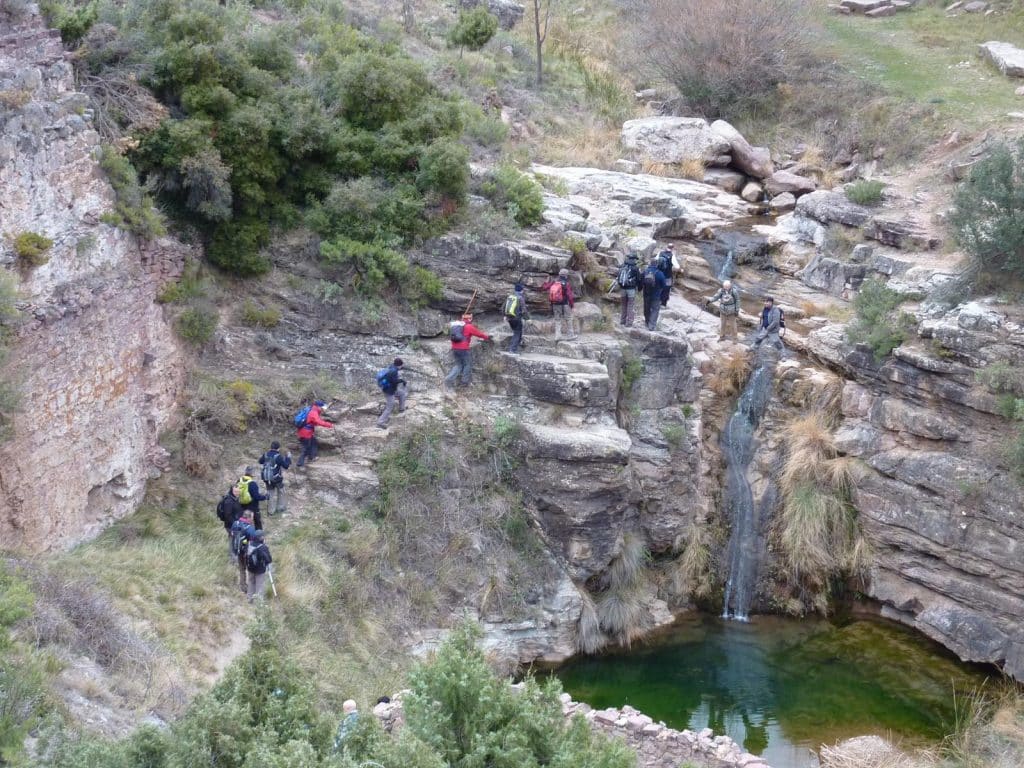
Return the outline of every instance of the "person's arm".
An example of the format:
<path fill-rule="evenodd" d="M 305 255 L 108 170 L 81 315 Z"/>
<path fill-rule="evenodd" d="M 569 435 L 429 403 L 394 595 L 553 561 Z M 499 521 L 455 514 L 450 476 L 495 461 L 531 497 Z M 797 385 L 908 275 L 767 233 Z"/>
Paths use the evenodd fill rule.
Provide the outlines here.
<path fill-rule="evenodd" d="M 566 286 L 568 303 L 571 309 L 574 308 L 575 301 L 574 296 L 573 289 L 571 283 L 567 281 Z"/>
<path fill-rule="evenodd" d="M 777 308 L 773 308 L 771 312 L 769 312 L 765 329 L 765 333 L 775 333 L 779 331 L 780 313 Z"/>
<path fill-rule="evenodd" d="M 318 414 L 311 413 L 307 423 L 308 426 L 318 426 L 326 428 L 333 428 L 334 424 L 321 418 Z"/>
<path fill-rule="evenodd" d="M 481 331 L 468 322 L 464 327 L 464 331 L 467 337 L 477 337 L 483 340 L 488 340 L 490 339 L 489 335 Z"/>
<path fill-rule="evenodd" d="M 720 289 L 706 301 L 710 302 L 709 303 L 717 301 L 722 297 L 723 293 L 722 289 Z"/>
<path fill-rule="evenodd" d="M 265 454 L 264 454 L 259 458 L 258 463 L 262 465 L 265 464 L 267 455 Z"/>
<path fill-rule="evenodd" d="M 260 492 L 259 482 L 253 479 L 249 484 L 249 491 L 252 498 L 258 501 L 264 501 L 270 498 L 269 494 L 263 496 Z"/>
<path fill-rule="evenodd" d="M 286 470 L 290 468 L 291 464 L 291 458 L 290 454 L 278 454 L 277 458 L 277 462 L 280 467 Z"/>

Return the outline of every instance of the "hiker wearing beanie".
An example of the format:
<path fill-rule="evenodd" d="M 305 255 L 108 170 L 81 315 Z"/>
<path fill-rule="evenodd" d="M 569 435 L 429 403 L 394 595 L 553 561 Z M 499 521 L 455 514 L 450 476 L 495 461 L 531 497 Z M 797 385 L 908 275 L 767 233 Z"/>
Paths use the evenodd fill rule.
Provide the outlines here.
<path fill-rule="evenodd" d="M 524 293 L 524 287 L 522 283 L 516 283 L 512 294 L 507 297 L 504 307 L 504 315 L 512 331 L 512 336 L 508 352 L 518 354 L 519 347 L 523 344 L 522 339 L 525 320 L 529 319 L 529 314 Z"/>
<path fill-rule="evenodd" d="M 272 562 L 270 551 L 265 542 L 263 530 L 256 530 L 252 535 L 248 543 L 245 557 L 247 573 L 247 595 L 250 602 L 263 599 L 265 589 L 266 573 Z"/>
<path fill-rule="evenodd" d="M 444 388 L 448 389 L 458 381 L 461 386 L 468 386 L 471 380 L 472 366 L 470 347 L 472 338 L 476 337 L 489 342 L 491 337 L 477 328 L 472 323 L 473 316 L 467 313 L 462 315 L 460 319 L 450 324 L 450 330 L 451 350 L 454 362 L 453 366 L 444 381 Z"/>
<path fill-rule="evenodd" d="M 267 492 L 267 497 L 272 501 L 268 505 L 268 515 L 286 513 L 286 507 L 284 491 L 284 471 L 291 467 L 291 455 L 288 451 L 284 456 L 280 452 L 280 445 L 279 441 L 272 441 L 270 448 L 259 460 L 261 466 L 261 477 L 265 484 Z"/>
<path fill-rule="evenodd" d="M 562 268 L 559 272 L 557 278 L 548 281 L 541 286 L 541 290 L 547 290 L 555 325 L 555 340 L 560 341 L 563 319 L 567 326 L 567 338 L 571 340 L 577 337 L 573 319 L 574 297 L 568 269 Z"/>
<path fill-rule="evenodd" d="M 405 404 L 408 390 L 406 381 L 400 377 L 404 364 L 402 358 L 395 358 L 390 366 L 377 373 L 377 382 L 385 396 L 386 400 L 384 409 L 377 422 L 377 426 L 382 429 L 386 429 L 397 399 L 399 413 L 403 412 L 406 408 Z"/>
<path fill-rule="evenodd" d="M 304 409 L 296 417 L 297 421 L 301 415 L 302 420 L 297 429 L 297 436 L 302 447 L 302 452 L 296 466 L 301 468 L 307 459 L 311 463 L 316 461 L 318 454 L 318 446 L 315 435 L 315 428 L 318 426 L 330 429 L 334 429 L 334 424 L 322 418 L 322 410 L 325 406 L 325 402 L 317 399 L 308 410 Z"/>

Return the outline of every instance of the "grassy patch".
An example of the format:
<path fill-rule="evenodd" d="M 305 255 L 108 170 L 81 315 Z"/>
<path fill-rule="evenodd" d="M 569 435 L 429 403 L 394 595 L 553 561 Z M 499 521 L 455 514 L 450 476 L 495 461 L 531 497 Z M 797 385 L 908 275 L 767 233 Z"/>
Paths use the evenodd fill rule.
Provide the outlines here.
<path fill-rule="evenodd" d="M 20 266 L 24 269 L 29 269 L 40 266 L 48 262 L 49 258 L 48 253 L 53 244 L 52 240 L 35 232 L 25 231 L 18 234 L 13 241 L 13 245 Z"/>
<path fill-rule="evenodd" d="M 844 188 L 844 192 L 849 200 L 860 205 L 875 205 L 882 201 L 882 193 L 885 187 L 883 182 L 875 180 L 860 180 L 850 184 Z"/>
<path fill-rule="evenodd" d="M 864 282 L 853 302 L 857 318 L 846 330 L 848 340 L 856 344 L 866 344 L 872 351 L 875 359 L 878 363 L 887 356 L 908 337 L 914 318 L 906 313 L 897 312 L 903 298 L 879 280 L 871 279 Z"/>
<path fill-rule="evenodd" d="M 708 386 L 718 395 L 725 398 L 733 397 L 742 390 L 749 376 L 751 368 L 750 356 L 744 348 L 730 354 L 713 373 Z"/>

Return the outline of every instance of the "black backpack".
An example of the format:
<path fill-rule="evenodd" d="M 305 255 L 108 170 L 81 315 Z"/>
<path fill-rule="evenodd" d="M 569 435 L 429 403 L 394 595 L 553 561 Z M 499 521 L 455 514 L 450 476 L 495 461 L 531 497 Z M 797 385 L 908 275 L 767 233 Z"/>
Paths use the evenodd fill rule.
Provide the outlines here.
<path fill-rule="evenodd" d="M 621 266 L 618 274 L 617 281 L 620 287 L 626 289 L 632 289 L 637 287 L 637 271 L 636 266 L 628 262 Z"/>
<path fill-rule="evenodd" d="M 450 340 L 453 342 L 460 343 L 465 341 L 464 322 L 459 321 L 451 324 L 450 329 Z"/>
<path fill-rule="evenodd" d="M 252 546 L 247 552 L 247 565 L 249 569 L 257 572 L 266 567 L 266 560 L 265 545 L 261 543 Z"/>
<path fill-rule="evenodd" d="M 645 287 L 650 288 L 655 288 L 657 281 L 653 271 L 648 269 L 644 274 L 643 279 Z"/>
<path fill-rule="evenodd" d="M 217 515 L 221 522 L 229 525 L 234 522 L 234 519 L 228 520 L 227 518 L 230 513 L 228 510 L 235 505 L 236 498 L 229 491 L 220 501 L 217 506 L 216 511 Z"/>
<path fill-rule="evenodd" d="M 664 250 L 658 257 L 658 268 L 663 274 L 667 278 L 671 275 L 673 266 L 672 265 L 672 254 Z"/>
<path fill-rule="evenodd" d="M 265 454 L 261 470 L 261 477 L 267 486 L 273 486 L 279 483 L 283 480 L 283 475 L 281 467 L 279 463 L 279 452 L 272 451 Z"/>
<path fill-rule="evenodd" d="M 785 321 L 785 317 L 784 312 L 780 306 L 779 311 L 779 321 L 780 333 L 784 331 L 786 327 Z"/>

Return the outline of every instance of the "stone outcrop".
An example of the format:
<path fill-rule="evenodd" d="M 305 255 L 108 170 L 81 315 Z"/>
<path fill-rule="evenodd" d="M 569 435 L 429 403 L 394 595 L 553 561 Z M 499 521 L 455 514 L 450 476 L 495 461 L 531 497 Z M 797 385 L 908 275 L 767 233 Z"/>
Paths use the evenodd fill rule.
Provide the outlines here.
<path fill-rule="evenodd" d="M 156 439 L 170 418 L 183 377 L 182 357 L 168 323 L 155 299 L 159 287 L 180 273 L 184 256 L 183 248 L 169 240 L 145 245 L 98 219 L 113 206 L 113 194 L 94 159 L 100 140 L 91 127 L 87 99 L 75 91 L 70 64 L 65 60 L 58 33 L 46 30 L 38 16 L 30 14 L 22 23 L 5 25 L 0 40 L 0 91 L 22 95 L 0 105 L 0 228 L 8 238 L 29 231 L 53 240 L 46 263 L 27 270 L 21 265 L 9 239 L 0 246 L 0 265 L 21 270 L 22 322 L 14 342 L 10 370 L 21 373 L 17 385 L 24 398 L 24 409 L 13 418 L 13 438 L 0 445 L 0 487 L 6 502 L 0 517 L 0 536 L 7 546 L 38 550 L 70 545 L 93 536 L 110 521 L 136 510 L 149 479 L 166 461 Z"/>
<path fill-rule="evenodd" d="M 723 120 L 717 120 L 711 124 L 710 129 L 729 142 L 732 162 L 735 167 L 744 173 L 756 179 L 762 180 L 771 176 L 775 172 L 769 149 L 762 147 L 754 147 L 729 123 Z"/>
<path fill-rule="evenodd" d="M 979 53 L 991 61 L 994 66 L 1005 75 L 1011 77 L 1024 77 L 1024 51 L 1009 43 L 994 41 L 989 41 L 979 45 Z"/>
<path fill-rule="evenodd" d="M 730 148 L 729 142 L 711 130 L 707 122 L 701 118 L 658 116 L 625 121 L 622 128 L 621 142 L 624 147 L 637 153 L 640 158 L 653 162 L 668 164 L 680 163 L 692 160 L 698 160 L 709 164 L 719 156 L 728 153 Z"/>

